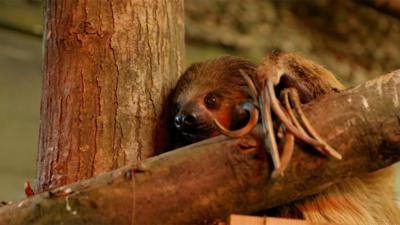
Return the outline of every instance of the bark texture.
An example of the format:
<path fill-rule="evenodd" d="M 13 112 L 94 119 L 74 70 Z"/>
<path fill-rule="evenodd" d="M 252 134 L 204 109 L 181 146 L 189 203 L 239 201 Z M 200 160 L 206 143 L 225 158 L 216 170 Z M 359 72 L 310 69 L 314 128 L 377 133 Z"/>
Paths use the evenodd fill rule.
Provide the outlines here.
<path fill-rule="evenodd" d="M 130 163 L 134 163 L 153 155 L 156 148 L 160 149 L 164 147 L 166 134 L 165 123 L 163 116 L 164 103 L 168 94 L 173 87 L 180 73 L 183 54 L 183 0 L 127 0 L 93 1 L 45 0 L 44 63 L 43 93 L 41 107 L 41 125 L 37 166 L 38 188 L 39 192 L 65 184 L 91 177 L 97 174 L 109 171 Z"/>
<path fill-rule="evenodd" d="M 304 106 L 304 111 L 316 129 L 328 143 L 337 149 L 343 156 L 343 160 L 332 160 L 317 154 L 315 150 L 303 145 L 297 146 L 291 163 L 285 172 L 285 176 L 270 181 L 272 165 L 266 150 L 262 148 L 256 131 L 253 135 L 231 140 L 220 136 L 151 158 L 136 165 L 130 166 L 78 183 L 47 192 L 8 206 L 0 207 L 0 224 L 14 225 L 25 224 L 162 224 L 209 224 L 217 219 L 225 219 L 230 213 L 252 213 L 286 203 L 318 192 L 343 178 L 376 170 L 390 165 L 400 159 L 400 92 L 400 70 L 339 94 L 327 95 Z M 253 149 L 253 153 L 245 153 L 241 150 Z"/>

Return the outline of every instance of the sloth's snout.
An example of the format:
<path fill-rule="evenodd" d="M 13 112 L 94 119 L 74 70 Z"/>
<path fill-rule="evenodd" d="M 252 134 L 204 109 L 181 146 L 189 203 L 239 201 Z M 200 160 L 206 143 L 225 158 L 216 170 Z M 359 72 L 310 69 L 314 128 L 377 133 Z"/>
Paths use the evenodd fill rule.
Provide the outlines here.
<path fill-rule="evenodd" d="M 181 112 L 177 114 L 174 119 L 174 124 L 177 129 L 182 130 L 188 130 L 196 128 L 197 120 L 197 115 L 194 113 L 189 113 Z"/>

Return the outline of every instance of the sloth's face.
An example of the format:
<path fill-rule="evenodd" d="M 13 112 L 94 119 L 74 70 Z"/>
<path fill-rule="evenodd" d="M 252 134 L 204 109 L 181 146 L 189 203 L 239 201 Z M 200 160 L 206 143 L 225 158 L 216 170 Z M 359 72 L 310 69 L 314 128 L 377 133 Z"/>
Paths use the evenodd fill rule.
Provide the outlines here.
<path fill-rule="evenodd" d="M 200 93 L 195 96 L 190 97 L 185 100 L 177 101 L 173 103 L 174 117 L 174 125 L 176 129 L 184 139 L 190 143 L 196 142 L 211 137 L 218 135 L 219 133 L 214 126 L 213 120 L 216 120 L 225 127 L 231 129 L 235 129 L 246 123 L 248 116 L 247 112 L 240 107 L 240 103 L 245 100 L 246 92 L 241 93 L 243 97 L 241 98 L 232 98 L 225 93 L 218 90 L 208 91 L 209 92 Z"/>
<path fill-rule="evenodd" d="M 244 89 L 246 83 L 243 78 L 240 71 L 243 71 L 249 74 L 254 74 L 255 70 L 255 65 L 248 61 L 243 59 L 231 56 L 224 56 L 219 58 L 192 65 L 181 76 L 174 90 L 172 97 L 173 116 L 172 120 L 178 134 L 184 138 L 189 143 L 196 142 L 219 134 L 214 125 L 213 120 L 216 120 L 226 128 L 230 129 L 234 129 L 242 125 L 244 120 L 248 117 L 247 112 L 240 107 L 240 103 L 248 99 L 250 95 Z"/>

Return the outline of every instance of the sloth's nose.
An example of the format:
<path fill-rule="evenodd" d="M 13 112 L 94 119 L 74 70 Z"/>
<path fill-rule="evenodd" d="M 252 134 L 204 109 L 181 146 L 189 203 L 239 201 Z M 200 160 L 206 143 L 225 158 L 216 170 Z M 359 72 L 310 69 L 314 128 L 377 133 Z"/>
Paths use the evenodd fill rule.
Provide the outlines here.
<path fill-rule="evenodd" d="M 193 113 L 178 113 L 175 117 L 174 121 L 175 127 L 181 130 L 186 129 L 193 128 L 196 123 L 197 117 L 197 115 Z"/>

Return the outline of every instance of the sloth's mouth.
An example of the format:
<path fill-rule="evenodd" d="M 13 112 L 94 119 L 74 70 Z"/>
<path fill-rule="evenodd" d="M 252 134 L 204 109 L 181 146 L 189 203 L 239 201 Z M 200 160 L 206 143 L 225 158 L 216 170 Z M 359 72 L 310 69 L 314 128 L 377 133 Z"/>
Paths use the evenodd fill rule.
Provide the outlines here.
<path fill-rule="evenodd" d="M 205 130 L 201 130 L 195 129 L 197 130 L 185 131 L 181 131 L 181 135 L 183 136 L 185 140 L 191 143 L 198 142 L 211 137 L 216 135 L 212 133 L 216 133 L 214 132 L 210 129 Z"/>

